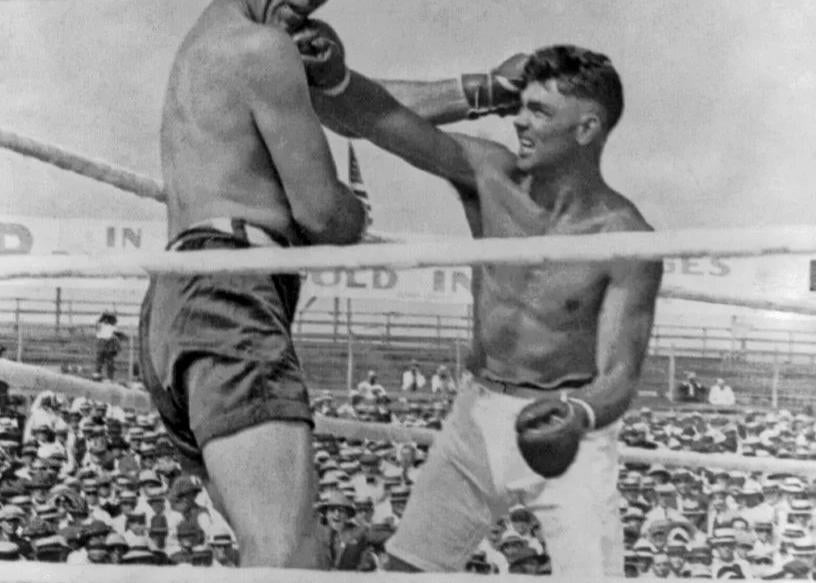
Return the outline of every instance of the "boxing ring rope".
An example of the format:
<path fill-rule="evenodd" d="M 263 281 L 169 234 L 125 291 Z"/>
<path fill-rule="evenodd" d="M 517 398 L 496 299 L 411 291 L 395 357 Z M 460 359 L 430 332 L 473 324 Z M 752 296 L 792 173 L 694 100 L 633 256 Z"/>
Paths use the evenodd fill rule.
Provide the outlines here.
<path fill-rule="evenodd" d="M 135 194 L 140 197 L 163 202 L 167 200 L 166 194 L 161 184 L 151 178 L 113 165 L 104 161 L 92 159 L 65 149 L 5 130 L 0 129 L 0 147 L 27 157 L 31 157 L 62 169 L 115 187 L 121 190 Z"/>
<path fill-rule="evenodd" d="M 0 359 L 0 378 L 11 386 L 42 391 L 48 390 L 71 397 L 84 397 L 114 405 L 132 408 L 141 413 L 153 411 L 148 394 L 140 390 L 126 389 L 114 384 L 93 382 L 82 378 L 59 374 L 40 367 Z M 786 473 L 816 478 L 816 461 L 746 457 L 733 454 L 701 454 L 690 452 L 663 450 L 651 450 L 628 447 L 619 447 L 620 461 L 677 466 L 700 466 L 763 472 Z M 438 431 L 418 428 L 317 415 L 315 419 L 315 433 L 329 434 L 350 439 L 363 439 L 400 442 L 413 442 L 419 445 L 431 445 Z"/>
<path fill-rule="evenodd" d="M 555 235 L 535 237 L 468 239 L 446 241 L 343 246 L 321 245 L 291 248 L 253 248 L 238 250 L 212 250 L 183 252 L 145 252 L 118 254 L 53 256 L 24 255 L 4 258 L 0 266 L 0 279 L 48 277 L 139 277 L 144 272 L 182 275 L 239 273 L 252 274 L 288 273 L 312 270 L 388 268 L 399 269 L 498 263 L 517 265 L 534 265 L 546 262 L 593 262 L 623 260 L 654 260 L 683 257 L 739 257 L 816 253 L 816 227 L 806 226 L 737 229 L 691 229 L 654 232 L 620 232 L 578 235 Z"/>
<path fill-rule="evenodd" d="M 791 313 L 809 316 L 816 316 L 816 304 L 792 300 L 768 300 L 757 298 L 719 294 L 703 293 L 672 286 L 673 287 L 662 287 L 658 295 L 663 298 L 742 307 L 758 310 L 764 310 Z"/>
<path fill-rule="evenodd" d="M 466 573 L 424 573 L 410 574 L 393 572 L 383 573 L 368 573 L 250 568 L 237 571 L 220 569 L 184 566 L 168 567 L 98 565 L 86 566 L 30 562 L 8 563 L 10 572 L 13 568 L 13 578 L 4 573 L 0 574 L 0 579 L 7 581 L 46 581 L 50 583 L 109 583 L 113 581 L 120 583 L 222 583 L 226 581 L 239 581 L 243 583 L 268 583 L 272 581 L 284 583 L 337 583 L 341 581 L 387 581 L 391 583 L 473 583 L 475 577 L 486 577 L 488 581 L 527 582 L 539 580 L 541 576 L 527 575 L 474 575 Z M 597 580 L 574 575 L 560 577 L 547 577 L 547 581 L 568 583 L 597 583 Z M 606 577 L 602 580 L 611 583 L 624 583 L 632 580 L 621 577 Z M 637 580 L 646 583 L 664 582 L 668 580 L 649 577 L 642 577 Z"/>
<path fill-rule="evenodd" d="M 72 173 L 103 183 L 144 198 L 163 203 L 167 203 L 167 194 L 162 184 L 151 177 L 116 166 L 105 161 L 91 158 L 75 152 L 0 128 L 0 148 L 9 150 L 26 157 L 30 157 Z M 402 240 L 391 235 L 374 230 L 369 229 L 365 238 L 366 243 L 392 242 Z"/>

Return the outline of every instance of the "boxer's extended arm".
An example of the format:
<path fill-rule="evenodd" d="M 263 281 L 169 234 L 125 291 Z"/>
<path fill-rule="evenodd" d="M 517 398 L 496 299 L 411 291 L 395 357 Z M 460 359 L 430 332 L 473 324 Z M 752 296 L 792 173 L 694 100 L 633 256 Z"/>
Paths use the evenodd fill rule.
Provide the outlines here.
<path fill-rule="evenodd" d="M 424 82 L 419 81 L 382 80 L 372 80 L 380 85 L 400 103 L 434 125 L 443 125 L 468 119 L 471 107 L 464 95 L 460 81 L 456 79 Z M 360 138 L 334 112 L 327 97 L 316 89 L 312 94 L 313 102 L 323 124 L 337 134 L 350 138 Z"/>
<path fill-rule="evenodd" d="M 516 113 L 518 97 L 516 93 L 504 90 L 505 86 L 520 82 L 518 77 L 521 73 L 519 63 L 521 56 L 514 55 L 493 72 L 485 74 L 466 74 L 459 78 L 431 81 L 393 80 L 377 79 L 373 81 L 380 85 L 401 104 L 434 125 L 443 125 L 492 114 L 509 115 Z M 356 137 L 342 120 L 333 114 L 332 108 L 319 92 L 315 91 L 313 95 L 317 110 L 324 125 L 339 134 L 348 137 Z M 516 76 L 511 82 L 501 75 L 502 68 L 508 76 L 512 73 Z M 500 86 L 498 79 L 505 84 Z"/>
<path fill-rule="evenodd" d="M 662 277 L 662 262 L 632 262 L 620 261 L 613 265 L 599 316 L 597 347 L 597 366 L 599 374 L 595 381 L 581 393 L 581 397 L 594 411 L 596 427 L 602 427 L 612 423 L 625 413 L 635 395 L 641 368 L 648 347 L 654 315 L 656 300 Z"/>
<path fill-rule="evenodd" d="M 471 107 L 462 90 L 462 82 L 458 79 L 453 79 L 434 81 L 427 81 L 387 80 L 378 79 L 374 81 L 379 84 L 401 104 L 435 125 L 441 125 L 461 121 L 469 118 Z"/>
<path fill-rule="evenodd" d="M 457 79 L 425 82 L 421 81 L 387 80 L 376 80 L 402 104 L 427 120 L 438 125 L 495 114 L 504 116 L 517 113 L 520 103 L 520 95 L 524 82 L 524 69 L 530 55 L 523 53 L 518 53 L 506 59 L 492 70 L 480 73 L 463 74 Z"/>
<path fill-rule="evenodd" d="M 359 241 L 365 221 L 364 207 L 350 189 L 339 181 L 335 165 L 318 117 L 311 106 L 307 83 L 299 55 L 288 36 L 269 33 L 256 40 L 256 45 L 246 64 L 252 97 L 251 104 L 254 121 L 267 147 L 290 204 L 293 217 L 311 243 L 346 244 Z M 274 66 L 270 66 L 270 54 L 275 60 Z"/>
<path fill-rule="evenodd" d="M 348 86 L 339 96 L 318 96 L 313 92 L 315 109 L 321 117 L 325 115 L 341 126 L 346 133 L 367 139 L 376 145 L 402 158 L 416 167 L 461 185 L 475 188 L 475 174 L 467 152 L 460 142 L 452 136 L 439 130 L 432 124 L 401 104 L 379 84 L 353 71 Z"/>

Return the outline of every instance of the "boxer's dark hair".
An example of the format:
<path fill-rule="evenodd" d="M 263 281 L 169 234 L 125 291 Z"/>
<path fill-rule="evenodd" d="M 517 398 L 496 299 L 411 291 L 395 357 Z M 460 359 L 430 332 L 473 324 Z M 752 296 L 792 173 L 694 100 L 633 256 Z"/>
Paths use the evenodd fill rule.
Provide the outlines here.
<path fill-rule="evenodd" d="M 531 56 L 525 67 L 524 74 L 525 83 L 542 82 L 552 79 L 556 81 L 559 91 L 563 94 L 594 101 L 604 108 L 606 115 L 605 123 L 607 132 L 614 128 L 621 116 L 624 104 L 622 83 L 608 56 L 572 45 L 555 45 L 536 50 Z"/>

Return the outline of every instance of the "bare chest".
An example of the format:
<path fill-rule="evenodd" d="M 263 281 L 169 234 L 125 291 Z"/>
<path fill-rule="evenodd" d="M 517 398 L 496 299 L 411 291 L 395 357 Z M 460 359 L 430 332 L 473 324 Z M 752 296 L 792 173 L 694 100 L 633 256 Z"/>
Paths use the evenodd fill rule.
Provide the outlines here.
<path fill-rule="evenodd" d="M 574 319 L 582 319 L 589 315 L 595 316 L 602 300 L 607 280 L 607 270 L 600 264 L 584 263 L 578 264 L 548 263 L 537 267 L 504 265 L 486 266 L 480 270 L 479 304 L 481 308 L 491 310 L 505 308 L 520 310 L 537 319 L 564 321 Z"/>

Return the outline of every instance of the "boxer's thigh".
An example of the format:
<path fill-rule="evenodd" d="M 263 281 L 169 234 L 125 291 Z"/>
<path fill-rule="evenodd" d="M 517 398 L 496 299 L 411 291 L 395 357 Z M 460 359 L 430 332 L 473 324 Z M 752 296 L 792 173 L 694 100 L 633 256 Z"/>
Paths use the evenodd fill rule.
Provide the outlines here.
<path fill-rule="evenodd" d="M 616 428 L 607 428 L 588 435 L 582 441 L 577 457 L 566 473 L 557 478 L 547 480 L 541 493 L 525 502 L 534 512 L 541 523 L 553 569 L 553 575 L 581 576 L 600 579 L 606 574 L 620 574 L 622 570 L 622 534 L 618 516 L 616 481 L 617 463 L 615 452 Z"/>
<path fill-rule="evenodd" d="M 460 394 L 419 475 L 396 533 L 387 543 L 387 552 L 424 571 L 462 571 L 469 557 L 487 533 L 493 521 L 491 502 L 495 495 L 485 458 L 485 444 L 470 418 L 473 400 L 469 394 Z"/>

